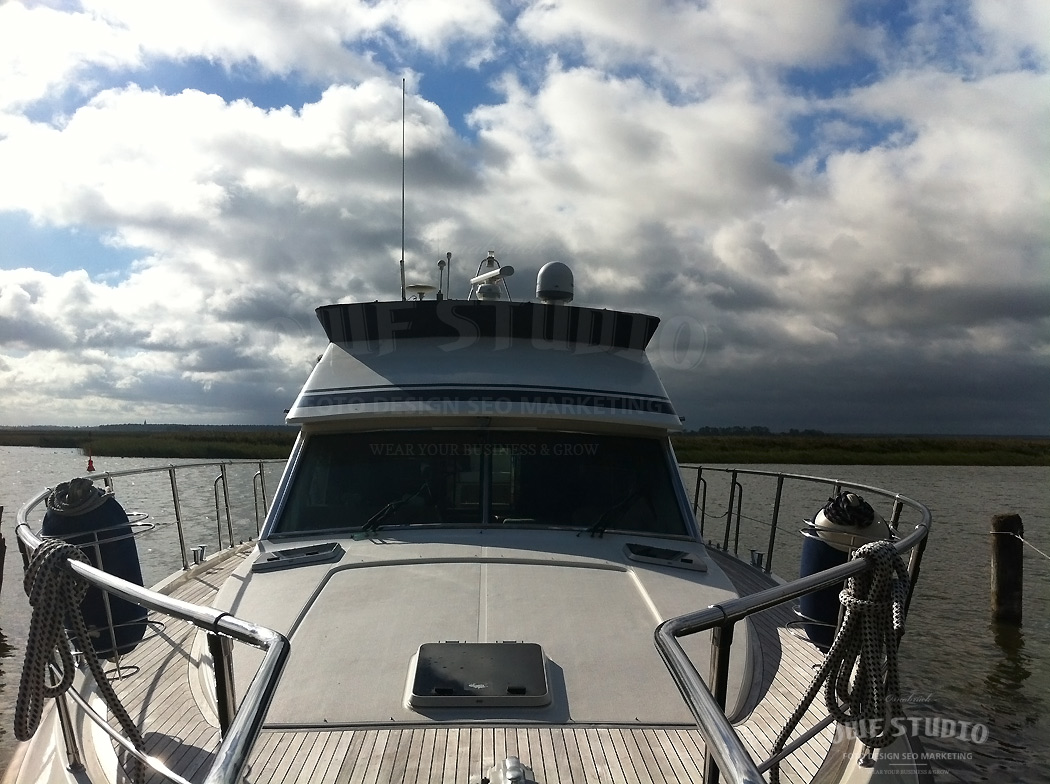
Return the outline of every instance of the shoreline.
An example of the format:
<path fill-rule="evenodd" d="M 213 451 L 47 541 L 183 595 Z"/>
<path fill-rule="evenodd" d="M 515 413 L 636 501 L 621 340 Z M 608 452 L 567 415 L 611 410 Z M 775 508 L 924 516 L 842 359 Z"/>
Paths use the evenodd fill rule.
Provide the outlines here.
<path fill-rule="evenodd" d="M 848 434 L 705 434 L 688 433 L 671 436 L 676 456 L 680 463 L 835 465 L 1050 466 L 1050 438 L 987 436 L 875 436 Z M 267 459 L 288 457 L 299 429 L 285 426 L 260 427 L 236 426 L 142 425 L 89 428 L 39 427 L 0 427 L 0 445 L 46 448 L 79 449 L 84 455 L 135 457 L 223 459 Z"/>

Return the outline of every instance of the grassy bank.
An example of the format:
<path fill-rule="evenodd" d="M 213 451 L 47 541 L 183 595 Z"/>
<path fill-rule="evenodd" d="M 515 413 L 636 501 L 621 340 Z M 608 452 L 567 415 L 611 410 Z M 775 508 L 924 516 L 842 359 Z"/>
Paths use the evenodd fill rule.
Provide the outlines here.
<path fill-rule="evenodd" d="M 1050 439 L 986 437 L 872 436 L 819 434 L 705 435 L 680 435 L 672 438 L 677 456 L 681 462 L 743 464 L 768 463 L 826 465 L 1050 465 Z M 279 427 L 261 428 L 177 426 L 70 428 L 0 428 L 0 444 L 49 448 L 74 448 L 100 456 L 207 458 L 282 458 L 288 455 L 297 432 L 292 428 Z"/>
<path fill-rule="evenodd" d="M 958 465 L 1003 466 L 1050 465 L 1050 439 L 988 437 L 870 436 L 836 435 L 799 436 L 771 434 L 760 436 L 678 436 L 673 439 L 676 455 L 681 462 L 742 464 L 767 463 L 829 465 Z"/>

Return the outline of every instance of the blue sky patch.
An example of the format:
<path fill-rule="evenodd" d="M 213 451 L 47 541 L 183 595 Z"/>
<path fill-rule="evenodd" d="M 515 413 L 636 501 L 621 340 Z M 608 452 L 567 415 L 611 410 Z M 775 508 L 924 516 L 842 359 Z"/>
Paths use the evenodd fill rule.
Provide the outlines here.
<path fill-rule="evenodd" d="M 143 254 L 140 250 L 112 246 L 105 243 L 103 235 L 82 227 L 76 229 L 35 225 L 20 213 L 0 212 L 0 234 L 3 238 L 0 248 L 0 268 L 9 269 L 29 267 L 57 275 L 73 270 L 84 269 L 93 277 L 116 275 L 120 279 L 126 277 L 128 266 Z"/>

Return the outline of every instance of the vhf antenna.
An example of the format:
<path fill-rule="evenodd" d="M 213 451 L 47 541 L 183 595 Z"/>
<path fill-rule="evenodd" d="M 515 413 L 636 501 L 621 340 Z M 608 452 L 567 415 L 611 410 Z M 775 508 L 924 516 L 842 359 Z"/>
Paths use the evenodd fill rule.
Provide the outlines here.
<path fill-rule="evenodd" d="M 401 295 L 402 302 L 406 300 L 405 267 L 405 156 L 406 158 L 405 135 L 406 114 L 405 109 L 406 81 L 403 76 L 402 85 L 402 144 L 401 189 L 401 248 L 400 271 Z"/>

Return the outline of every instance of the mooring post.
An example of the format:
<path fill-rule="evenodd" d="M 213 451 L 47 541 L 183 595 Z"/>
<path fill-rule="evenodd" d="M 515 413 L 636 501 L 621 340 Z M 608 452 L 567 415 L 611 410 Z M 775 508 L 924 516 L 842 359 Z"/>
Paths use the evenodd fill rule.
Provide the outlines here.
<path fill-rule="evenodd" d="M 991 550 L 991 597 L 993 621 L 1020 625 L 1022 621 L 1023 587 L 1023 559 L 1024 549 L 1022 520 L 1018 514 L 999 514 L 992 517 Z"/>
<path fill-rule="evenodd" d="M 2 530 L 0 530 L 0 592 L 2 592 L 4 569 L 6 554 L 6 542 L 3 535 Z M 4 507 L 0 504 L 0 524 L 2 521 Z"/>

